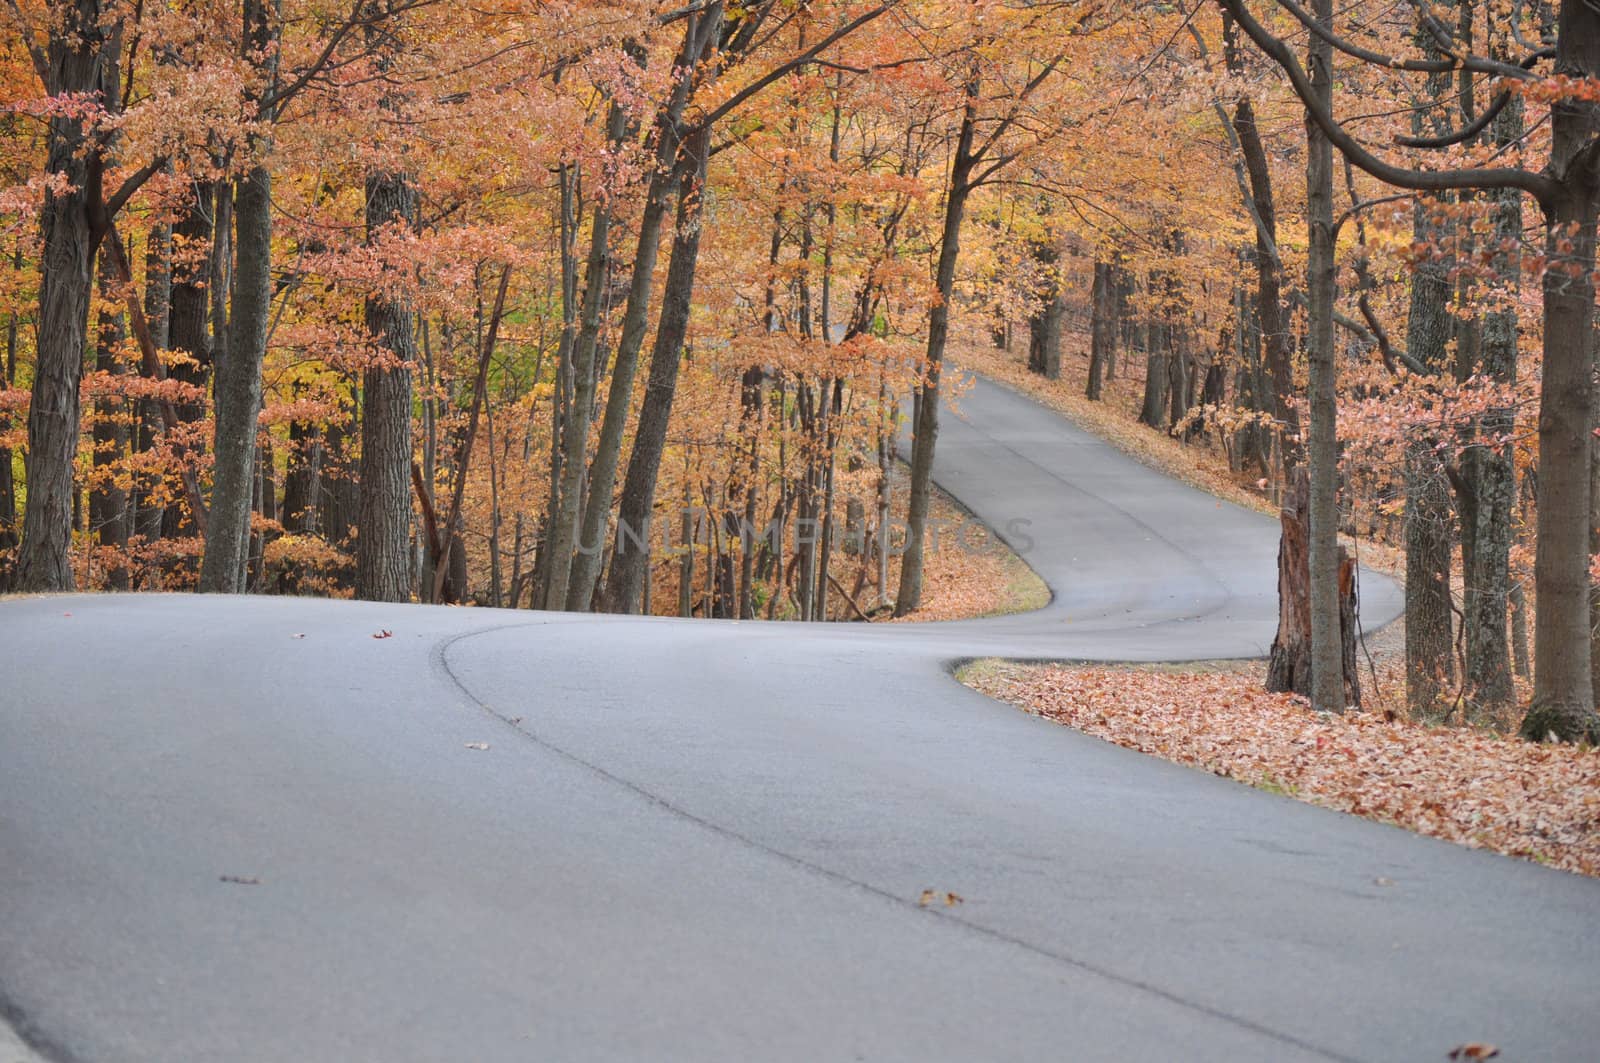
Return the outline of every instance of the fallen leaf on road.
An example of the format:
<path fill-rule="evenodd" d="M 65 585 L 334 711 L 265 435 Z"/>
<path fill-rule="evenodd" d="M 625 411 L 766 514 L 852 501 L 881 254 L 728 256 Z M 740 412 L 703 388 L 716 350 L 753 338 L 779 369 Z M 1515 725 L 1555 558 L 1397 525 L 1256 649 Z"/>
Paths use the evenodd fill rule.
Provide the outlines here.
<path fill-rule="evenodd" d="M 465 744 L 465 748 L 475 750 L 488 750 L 490 747 L 488 743 L 480 742 L 471 742 Z"/>
<path fill-rule="evenodd" d="M 225 883 L 248 885 L 260 885 L 259 878 L 247 876 L 226 875 L 222 875 L 219 880 Z"/>
<path fill-rule="evenodd" d="M 392 637 L 392 632 L 386 629 L 383 629 L 371 636 L 375 639 L 386 639 Z"/>
<path fill-rule="evenodd" d="M 944 891 L 944 892 L 925 889 L 921 894 L 918 901 L 919 907 L 926 907 L 936 902 L 942 902 L 945 907 L 952 907 L 963 902 L 964 898 L 952 892 Z"/>
<path fill-rule="evenodd" d="M 1449 1058 L 1453 1060 L 1485 1060 L 1499 1056 L 1497 1046 L 1481 1043 L 1467 1043 L 1456 1047 L 1449 1052 Z"/>

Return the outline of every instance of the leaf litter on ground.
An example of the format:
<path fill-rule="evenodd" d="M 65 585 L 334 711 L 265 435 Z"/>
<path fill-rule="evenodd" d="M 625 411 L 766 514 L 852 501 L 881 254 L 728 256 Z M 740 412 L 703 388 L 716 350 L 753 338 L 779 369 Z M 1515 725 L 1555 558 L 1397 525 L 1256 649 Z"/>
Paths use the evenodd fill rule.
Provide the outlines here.
<path fill-rule="evenodd" d="M 1301 697 L 1263 691 L 1259 664 L 1218 670 L 1100 666 L 1026 665 L 985 660 L 963 671 L 964 682 L 987 695 L 1116 744 L 1333 809 L 1383 821 L 1471 847 L 1488 849 L 1578 873 L 1600 876 L 1600 749 L 1533 743 L 1480 728 L 1429 726 L 1377 710 L 1333 715 L 1315 715 Z"/>

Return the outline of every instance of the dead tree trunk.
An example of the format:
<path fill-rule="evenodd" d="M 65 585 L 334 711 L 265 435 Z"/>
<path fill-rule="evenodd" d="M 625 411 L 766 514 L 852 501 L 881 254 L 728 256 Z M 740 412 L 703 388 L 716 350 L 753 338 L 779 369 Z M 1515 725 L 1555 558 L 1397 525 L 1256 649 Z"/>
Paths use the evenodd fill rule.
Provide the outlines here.
<path fill-rule="evenodd" d="M 1279 560 L 1279 627 L 1270 652 L 1266 689 L 1273 692 L 1292 692 L 1309 698 L 1312 693 L 1313 662 L 1311 633 L 1310 514 L 1309 478 L 1303 466 L 1295 475 L 1280 513 L 1281 533 Z M 1337 586 L 1339 598 L 1340 634 L 1344 703 L 1359 707 L 1361 694 L 1356 658 L 1357 618 L 1356 565 L 1342 546 L 1338 550 Z"/>

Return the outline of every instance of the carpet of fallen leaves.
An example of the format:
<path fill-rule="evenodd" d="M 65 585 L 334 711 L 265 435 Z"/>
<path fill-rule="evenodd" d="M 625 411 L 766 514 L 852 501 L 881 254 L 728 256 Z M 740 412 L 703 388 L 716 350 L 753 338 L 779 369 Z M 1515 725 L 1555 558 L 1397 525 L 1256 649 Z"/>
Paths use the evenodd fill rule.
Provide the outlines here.
<path fill-rule="evenodd" d="M 1600 750 L 1530 743 L 1482 729 L 1430 727 L 1377 711 L 1334 716 L 1313 715 L 1303 698 L 1261 691 L 1260 662 L 1208 668 L 1029 665 L 984 661 L 965 669 L 963 681 L 985 694 L 1119 745 L 1338 810 L 1376 819 L 1471 847 L 1485 848 L 1579 873 L 1600 876 Z"/>

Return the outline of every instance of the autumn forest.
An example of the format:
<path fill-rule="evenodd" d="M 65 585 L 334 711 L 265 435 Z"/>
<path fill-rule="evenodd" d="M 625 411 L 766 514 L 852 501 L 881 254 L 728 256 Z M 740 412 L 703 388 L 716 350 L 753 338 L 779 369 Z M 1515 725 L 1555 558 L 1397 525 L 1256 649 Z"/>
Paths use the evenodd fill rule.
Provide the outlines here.
<path fill-rule="evenodd" d="M 183 590 L 739 619 L 880 622 L 958 612 L 973 558 L 931 545 L 943 498 L 932 476 L 940 429 L 973 372 L 1076 411 L 1125 447 L 1281 521 L 1278 638 L 1256 680 L 1333 713 L 1362 702 L 1356 563 L 1382 565 L 1404 584 L 1403 704 L 1416 718 L 1573 741 L 1600 742 L 1600 467 L 1594 390 L 1596 223 L 1600 208 L 1600 10 L 1587 0 L 1040 2 L 1028 0 L 487 0 L 3 0 L 0 20 L 0 592 Z"/>

